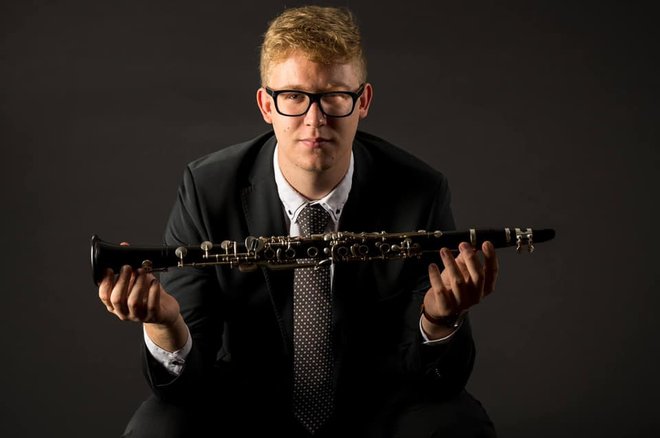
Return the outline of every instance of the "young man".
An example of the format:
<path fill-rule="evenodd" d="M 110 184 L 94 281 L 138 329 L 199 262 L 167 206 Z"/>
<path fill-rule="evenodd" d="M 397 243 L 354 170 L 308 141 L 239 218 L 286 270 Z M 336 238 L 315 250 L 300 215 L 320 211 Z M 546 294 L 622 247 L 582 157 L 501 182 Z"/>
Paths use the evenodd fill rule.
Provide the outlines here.
<path fill-rule="evenodd" d="M 98 291 L 102 301 L 119 319 L 144 322 L 144 367 L 154 395 L 140 407 L 126 429 L 125 436 L 263 436 L 267 434 L 290 436 L 468 436 L 495 436 L 492 425 L 481 405 L 463 390 L 472 368 L 475 352 L 466 311 L 494 289 L 498 266 L 494 249 L 488 241 L 482 246 L 483 264 L 473 247 L 463 242 L 455 259 L 445 247 L 438 253 L 444 269 L 418 261 L 340 264 L 320 269 L 263 270 L 249 273 L 224 266 L 201 269 L 175 269 L 162 275 L 160 282 L 150 273 L 125 267 L 116 276 L 109 270 Z M 368 81 L 358 28 L 348 10 L 310 6 L 286 10 L 270 24 L 261 48 L 261 86 L 257 92 L 257 105 L 272 131 L 197 160 L 187 166 L 164 236 L 167 245 L 191 245 L 205 241 L 240 240 L 247 236 L 283 236 L 335 231 L 377 231 L 450 230 L 454 228 L 446 177 L 405 152 L 372 135 L 358 131 L 359 121 L 367 116 L 374 93 Z"/>

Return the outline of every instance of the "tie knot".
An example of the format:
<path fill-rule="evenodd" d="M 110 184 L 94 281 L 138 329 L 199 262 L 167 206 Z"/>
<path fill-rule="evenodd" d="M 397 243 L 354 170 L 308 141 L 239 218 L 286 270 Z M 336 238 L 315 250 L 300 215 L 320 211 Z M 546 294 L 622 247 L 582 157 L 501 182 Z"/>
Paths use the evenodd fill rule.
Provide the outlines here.
<path fill-rule="evenodd" d="M 318 204 L 312 204 L 314 205 L 307 204 L 300 213 L 297 220 L 298 225 L 300 226 L 301 234 L 307 236 L 313 234 L 317 234 L 325 232 L 327 226 L 330 219 L 330 216 L 324 208 Z"/>

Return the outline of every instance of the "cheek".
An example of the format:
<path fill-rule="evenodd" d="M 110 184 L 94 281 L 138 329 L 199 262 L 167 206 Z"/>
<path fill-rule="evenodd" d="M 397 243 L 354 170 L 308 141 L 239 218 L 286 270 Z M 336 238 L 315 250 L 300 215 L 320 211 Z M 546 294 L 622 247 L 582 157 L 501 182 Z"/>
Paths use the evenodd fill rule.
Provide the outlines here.
<path fill-rule="evenodd" d="M 283 118 L 274 119 L 273 124 L 276 132 L 283 134 L 287 134 L 294 131 L 295 127 L 295 119 L 293 118 L 281 119 Z"/>
<path fill-rule="evenodd" d="M 346 138 L 354 136 L 357 129 L 358 123 L 358 118 L 350 117 L 352 118 L 347 118 L 340 121 L 334 128 L 341 136 Z"/>

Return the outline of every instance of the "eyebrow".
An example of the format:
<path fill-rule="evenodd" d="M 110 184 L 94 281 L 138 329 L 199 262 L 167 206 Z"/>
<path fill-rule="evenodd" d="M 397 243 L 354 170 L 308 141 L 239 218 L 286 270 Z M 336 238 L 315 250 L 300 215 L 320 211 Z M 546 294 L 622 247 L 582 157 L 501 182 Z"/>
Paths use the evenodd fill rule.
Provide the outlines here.
<path fill-rule="evenodd" d="M 343 83 L 331 83 L 326 90 L 322 91 L 315 90 L 314 92 L 337 91 L 347 91 L 345 90 L 341 90 L 336 88 L 345 88 L 352 91 L 352 87 L 347 84 Z M 294 90 L 307 91 L 308 89 L 302 85 L 296 84 L 289 84 L 277 89 L 284 90 Z"/>

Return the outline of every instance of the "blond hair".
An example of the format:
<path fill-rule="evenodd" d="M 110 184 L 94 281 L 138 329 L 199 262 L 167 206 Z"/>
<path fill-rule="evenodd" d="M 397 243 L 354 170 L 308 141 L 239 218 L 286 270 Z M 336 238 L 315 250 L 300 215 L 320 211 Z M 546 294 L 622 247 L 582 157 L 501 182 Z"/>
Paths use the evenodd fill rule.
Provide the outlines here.
<path fill-rule="evenodd" d="M 324 64 L 346 63 L 355 62 L 360 82 L 364 82 L 366 78 L 366 62 L 361 43 L 360 31 L 352 13 L 347 8 L 310 6 L 287 9 L 270 22 L 261 46 L 260 71 L 262 85 L 266 85 L 268 75 L 273 65 L 284 60 L 295 52 L 300 51 L 311 61 Z"/>

